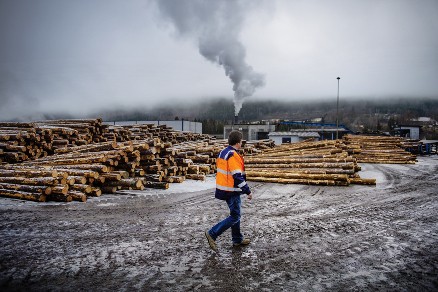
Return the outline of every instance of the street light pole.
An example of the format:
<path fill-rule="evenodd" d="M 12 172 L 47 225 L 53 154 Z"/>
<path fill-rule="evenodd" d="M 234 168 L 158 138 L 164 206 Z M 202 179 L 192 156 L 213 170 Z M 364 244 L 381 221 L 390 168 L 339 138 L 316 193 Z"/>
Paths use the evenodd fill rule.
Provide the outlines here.
<path fill-rule="evenodd" d="M 339 119 L 339 83 L 340 77 L 337 77 L 338 83 L 337 99 L 337 103 L 336 120 L 336 139 L 338 139 L 338 135 Z"/>

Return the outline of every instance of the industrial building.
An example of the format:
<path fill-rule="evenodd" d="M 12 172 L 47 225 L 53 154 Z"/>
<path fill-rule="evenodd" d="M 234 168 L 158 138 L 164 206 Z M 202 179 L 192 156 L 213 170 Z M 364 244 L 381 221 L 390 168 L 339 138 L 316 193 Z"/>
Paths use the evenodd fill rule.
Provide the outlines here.
<path fill-rule="evenodd" d="M 238 130 L 242 132 L 244 140 L 251 140 L 272 139 L 275 143 L 277 145 L 284 143 L 293 143 L 298 142 L 312 138 L 315 140 L 333 140 L 337 138 L 342 138 L 343 134 L 352 133 L 349 129 L 342 125 L 337 128 L 331 124 L 320 124 L 299 123 L 299 125 L 302 126 L 313 126 L 313 128 L 305 129 L 291 129 L 287 131 L 276 132 L 276 128 L 275 124 L 240 124 L 224 125 L 224 137 L 228 137 L 229 133 L 233 130 Z M 289 122 L 283 122 L 280 124 L 291 125 L 297 125 L 298 123 Z"/>
<path fill-rule="evenodd" d="M 420 132 L 421 126 L 419 125 L 399 125 L 398 127 L 394 129 L 396 133 L 397 136 L 408 138 L 416 140 L 420 139 Z"/>
<path fill-rule="evenodd" d="M 295 143 L 303 141 L 303 140 L 312 139 L 316 141 L 320 139 L 320 135 L 315 131 L 303 130 L 291 130 L 293 131 L 283 132 L 270 132 L 268 135 L 269 139 L 273 140 L 276 145 L 280 145 L 284 143 Z"/>
<path fill-rule="evenodd" d="M 243 139 L 248 141 L 252 140 L 256 140 L 269 139 L 268 134 L 271 132 L 275 131 L 275 125 L 271 124 L 234 124 L 232 125 L 225 125 L 224 128 L 224 137 L 226 138 L 232 130 L 237 130 L 241 131 L 243 135 Z"/>
<path fill-rule="evenodd" d="M 284 132 L 272 132 L 268 134 L 269 138 L 273 140 L 277 146 L 284 143 L 293 143 L 300 142 L 304 140 L 312 139 L 316 141 L 321 140 L 332 140 L 336 139 L 337 133 L 340 140 L 344 134 L 351 132 L 349 130 L 342 127 L 337 128 L 339 129 L 333 128 L 323 128 L 301 129 L 292 129 L 288 131 Z"/>

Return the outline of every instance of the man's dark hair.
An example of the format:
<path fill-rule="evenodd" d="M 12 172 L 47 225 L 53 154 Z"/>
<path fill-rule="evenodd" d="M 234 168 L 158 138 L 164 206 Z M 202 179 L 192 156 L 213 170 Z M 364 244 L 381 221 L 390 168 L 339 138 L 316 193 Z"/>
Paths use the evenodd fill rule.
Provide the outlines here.
<path fill-rule="evenodd" d="M 234 145 L 242 141 L 243 137 L 242 133 L 240 131 L 234 130 L 232 131 L 231 131 L 228 137 L 228 144 L 230 145 Z"/>

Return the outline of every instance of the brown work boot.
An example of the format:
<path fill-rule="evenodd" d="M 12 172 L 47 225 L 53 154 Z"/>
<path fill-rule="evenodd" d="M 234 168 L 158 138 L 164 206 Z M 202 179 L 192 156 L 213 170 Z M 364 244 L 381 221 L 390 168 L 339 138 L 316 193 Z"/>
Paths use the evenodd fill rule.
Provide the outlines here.
<path fill-rule="evenodd" d="M 247 238 L 246 238 L 241 241 L 243 242 L 237 243 L 233 243 L 233 245 L 234 247 L 245 246 L 250 244 L 251 240 Z"/>
<path fill-rule="evenodd" d="M 208 241 L 210 247 L 213 251 L 217 252 L 217 246 L 214 239 L 211 237 L 208 231 L 205 231 L 205 235 Z"/>

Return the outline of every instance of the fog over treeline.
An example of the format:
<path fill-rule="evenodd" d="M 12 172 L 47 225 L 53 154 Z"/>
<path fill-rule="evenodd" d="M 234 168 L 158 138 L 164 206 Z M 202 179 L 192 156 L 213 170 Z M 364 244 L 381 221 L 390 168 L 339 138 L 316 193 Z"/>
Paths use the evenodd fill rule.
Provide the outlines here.
<path fill-rule="evenodd" d="M 53 119 L 73 119 L 102 117 L 105 121 L 116 121 L 129 120 L 133 121 L 156 120 L 166 120 L 183 119 L 192 121 L 209 119 L 225 122 L 231 122 L 234 118 L 234 103 L 230 98 L 215 98 L 198 102 L 184 102 L 164 103 L 158 106 L 150 107 L 117 107 L 105 109 L 87 114 L 53 113 L 44 113 L 38 116 L 38 120 Z M 316 99 L 296 101 L 283 101 L 276 99 L 255 99 L 245 102 L 239 115 L 239 121 L 250 122 L 273 119 L 290 120 L 307 120 L 322 118 L 328 123 L 336 121 L 336 96 L 333 100 L 323 99 Z M 396 116 L 405 121 L 418 117 L 430 117 L 438 121 L 438 98 L 410 98 L 362 99 L 356 99 L 340 98 L 339 107 L 340 118 L 348 120 L 352 119 L 358 115 L 379 115 Z M 19 119 L 12 119 L 12 121 L 29 121 L 36 120 L 26 116 Z"/>
<path fill-rule="evenodd" d="M 171 104 L 167 104 L 149 109 L 139 109 L 111 110 L 98 113 L 96 115 L 101 116 L 106 120 L 172 120 L 176 118 L 188 120 L 198 120 L 207 119 L 220 120 L 226 122 L 234 120 L 233 101 L 225 98 L 208 99 L 204 102 Z M 333 100 L 282 101 L 278 100 L 253 100 L 245 102 L 239 115 L 239 120 L 249 122 L 273 119 L 304 120 L 324 117 L 327 122 L 334 121 L 336 112 L 336 98 Z M 438 119 L 438 98 L 419 98 L 415 99 L 409 98 L 393 98 L 387 99 L 340 100 L 339 107 L 340 115 L 347 117 L 350 113 L 359 114 L 380 114 L 404 116 L 408 119 L 421 116 L 426 116 Z"/>
<path fill-rule="evenodd" d="M 203 123 L 203 132 L 209 134 L 222 133 L 224 125 L 232 123 L 234 119 L 234 104 L 231 98 L 216 98 L 198 102 L 181 102 L 167 103 L 153 107 L 115 107 L 111 109 L 104 109 L 90 114 L 80 115 L 73 115 L 69 113 L 49 113 L 40 115 L 37 120 L 63 119 L 100 118 L 107 122 L 126 121 L 186 120 L 199 122 Z M 357 132 L 389 131 L 395 124 L 412 124 L 420 117 L 428 117 L 436 121 L 438 120 L 438 98 L 410 98 L 372 99 L 340 99 L 339 108 L 339 123 Z M 331 100 L 325 99 L 315 100 L 290 101 L 254 99 L 244 103 L 239 115 L 239 123 L 266 122 L 276 123 L 281 120 L 302 121 L 316 121 L 329 124 L 336 122 L 336 97 Z M 438 137 L 435 127 L 427 137 Z M 35 121 L 35 119 L 25 119 L 21 118 L 14 121 Z"/>
<path fill-rule="evenodd" d="M 438 0 L 370 0 L 364 1 L 326 0 L 215 0 L 207 1 L 185 0 L 0 0 L 0 119 L 43 119 L 46 115 L 57 116 L 63 112 L 76 116 L 136 107 L 142 112 L 162 104 L 189 101 L 187 117 L 207 116 L 208 104 L 216 102 L 215 97 L 234 98 L 237 112 L 241 104 L 244 111 L 238 113 L 247 119 L 258 118 L 275 112 L 261 109 L 257 115 L 248 110 L 252 104 L 275 98 L 289 101 L 285 115 L 292 114 L 299 101 L 320 98 L 331 100 L 336 95 L 339 75 L 342 100 L 404 96 L 414 99 L 418 97 L 438 97 Z M 175 111 L 183 111 L 185 107 L 175 106 Z M 207 110 L 197 105 L 206 104 Z"/>

